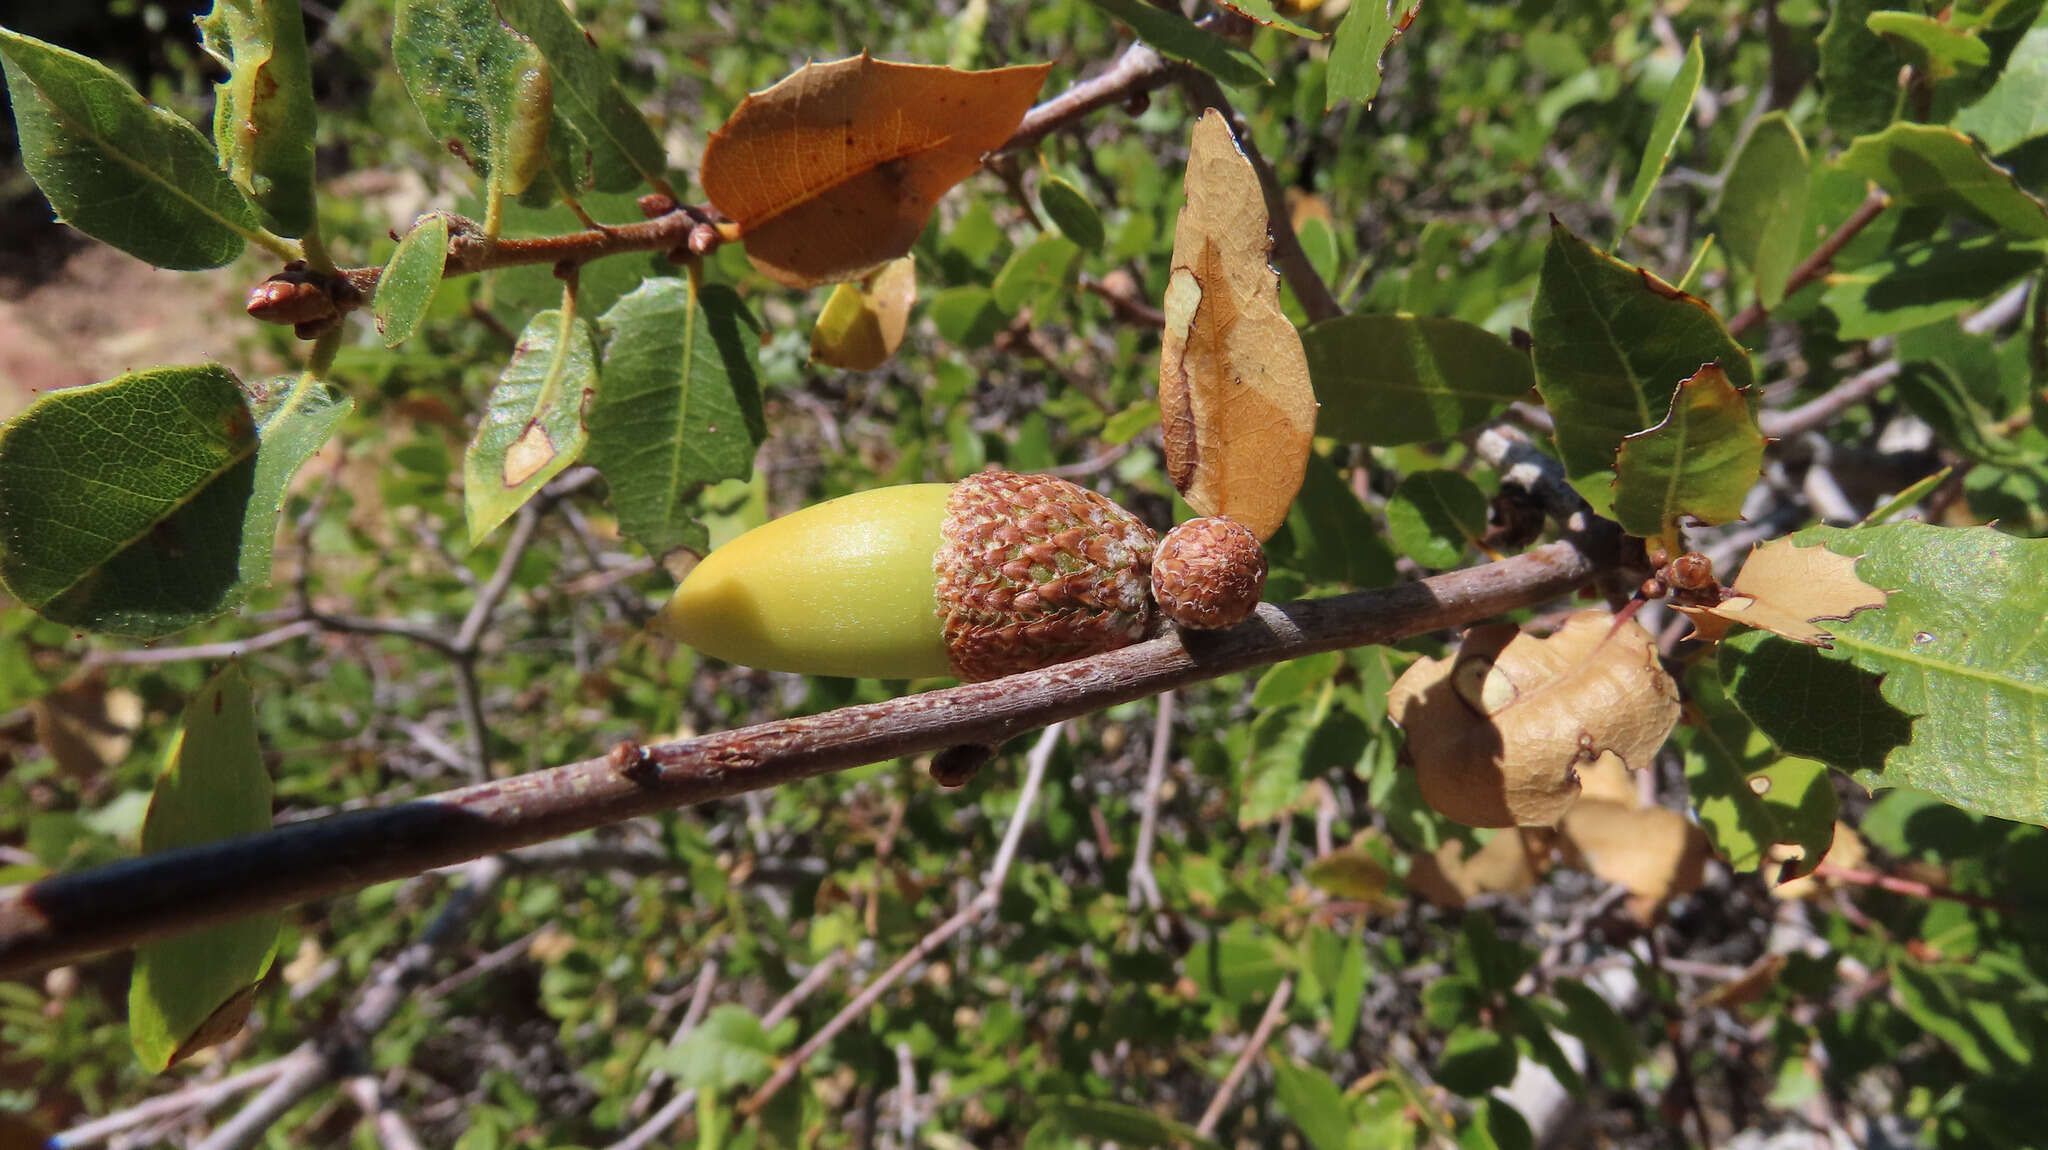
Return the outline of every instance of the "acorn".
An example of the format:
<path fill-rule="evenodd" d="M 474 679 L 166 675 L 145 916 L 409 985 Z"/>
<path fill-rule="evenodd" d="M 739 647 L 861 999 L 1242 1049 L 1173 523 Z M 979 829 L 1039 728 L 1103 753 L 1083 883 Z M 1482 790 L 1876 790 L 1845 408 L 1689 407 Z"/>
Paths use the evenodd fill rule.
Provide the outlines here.
<path fill-rule="evenodd" d="M 1171 528 L 1157 546 L 1152 567 L 1152 591 L 1161 611 L 1180 627 L 1193 630 L 1228 628 L 1250 616 L 1260 601 L 1268 569 L 1259 539 L 1248 527 L 1228 517 L 1200 516 Z"/>
<path fill-rule="evenodd" d="M 655 628 L 719 659 L 759 668 L 822 675 L 899 678 L 951 675 L 972 683 L 1123 647 L 1146 636 L 1155 616 L 1147 586 L 1157 537 L 1143 523 L 1111 500 L 1061 478 L 990 470 L 952 484 L 916 484 L 870 490 L 821 503 L 755 528 L 704 557 L 654 621 Z"/>

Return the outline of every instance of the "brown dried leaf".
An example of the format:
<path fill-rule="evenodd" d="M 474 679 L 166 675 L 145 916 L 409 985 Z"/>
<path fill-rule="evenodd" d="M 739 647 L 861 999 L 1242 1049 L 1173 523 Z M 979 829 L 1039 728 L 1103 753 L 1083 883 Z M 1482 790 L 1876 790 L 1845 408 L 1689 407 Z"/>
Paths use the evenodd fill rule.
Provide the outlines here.
<path fill-rule="evenodd" d="M 1756 547 L 1729 589 L 1729 597 L 1715 607 L 1682 609 L 1694 623 L 1693 639 L 1716 643 L 1735 624 L 1765 629 L 1792 640 L 1824 648 L 1832 646 L 1832 634 L 1811 624 L 1822 619 L 1844 620 L 1859 611 L 1884 607 L 1887 593 L 1862 582 L 1855 574 L 1856 558 L 1837 555 L 1819 544 L 1800 548 L 1787 537 Z"/>
<path fill-rule="evenodd" d="M 1232 517 L 1249 528 L 1263 541 L 1279 528 L 1302 483 L 1313 435 L 1317 407 L 1299 334 L 1281 311 L 1277 275 L 1269 265 L 1268 219 L 1257 176 L 1221 113 L 1206 110 L 1194 130 L 1164 309 L 1165 317 L 1160 370 L 1160 406 L 1169 476 L 1197 514 Z"/>
<path fill-rule="evenodd" d="M 1677 812 L 1661 807 L 1634 809 L 1615 803 L 1590 799 L 1571 809 L 1560 825 L 1565 863 L 1627 888 L 1633 897 L 1630 904 L 1638 916 L 1647 920 L 1664 901 L 1700 888 L 1710 848 L 1703 831 Z"/>
<path fill-rule="evenodd" d="M 1758 1001 L 1777 983 L 1788 961 L 1786 954 L 1778 953 L 1763 956 L 1746 969 L 1741 976 L 1713 988 L 1694 1001 L 1689 1009 L 1716 1008 L 1734 1008 Z"/>
<path fill-rule="evenodd" d="M 1511 625 L 1479 626 L 1467 632 L 1455 657 L 1419 660 L 1403 674 L 1388 694 L 1389 715 L 1407 732 L 1407 748 L 1425 801 L 1446 816 L 1473 826 L 1555 825 L 1581 793 L 1580 769 L 1609 751 L 1628 764 L 1645 765 L 1667 737 L 1679 715 L 1678 690 L 1660 664 L 1651 636 L 1632 620 L 1616 629 L 1613 616 L 1602 609 L 1579 612 L 1547 639 L 1524 634 Z"/>
<path fill-rule="evenodd" d="M 1050 65 L 1029 65 L 980 72 L 874 61 L 864 54 L 844 60 L 808 64 L 778 84 L 748 97 L 707 143 L 699 180 L 716 208 L 736 222 L 755 267 L 779 282 L 798 287 L 856 279 L 910 250 L 938 198 L 977 168 L 983 154 L 1008 140 L 1037 94 Z"/>
<path fill-rule="evenodd" d="M 849 370 L 870 371 L 887 362 L 901 344 L 917 289 L 914 258 L 908 256 L 889 262 L 858 285 L 846 282 L 836 287 L 819 316 L 811 335 L 811 357 L 816 362 Z"/>
<path fill-rule="evenodd" d="M 1521 895 L 1534 887 L 1547 863 L 1546 852 L 1533 849 L 1524 836 L 1548 832 L 1524 830 L 1498 832 L 1468 858 L 1462 841 L 1447 839 L 1433 854 L 1417 853 L 1411 856 L 1411 868 L 1404 882 L 1410 890 L 1433 904 L 1446 909 L 1461 909 L 1471 898 L 1490 893 Z"/>
<path fill-rule="evenodd" d="M 66 774 L 79 778 L 92 778 L 126 759 L 145 710 L 141 698 L 133 692 L 122 688 L 109 689 L 101 675 L 90 673 L 33 702 L 30 707 L 36 740 Z"/>

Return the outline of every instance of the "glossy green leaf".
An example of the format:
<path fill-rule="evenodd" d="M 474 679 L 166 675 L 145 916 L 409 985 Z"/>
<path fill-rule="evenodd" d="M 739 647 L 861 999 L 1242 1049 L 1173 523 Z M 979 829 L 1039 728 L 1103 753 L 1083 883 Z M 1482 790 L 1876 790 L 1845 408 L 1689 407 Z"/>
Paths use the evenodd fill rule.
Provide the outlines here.
<path fill-rule="evenodd" d="M 1065 1096 L 1044 1101 L 1044 1123 L 1073 1136 L 1112 1141 L 1123 1146 L 1163 1148 L 1189 1146 L 1197 1150 L 1220 1150 L 1219 1145 L 1184 1124 L 1137 1107 L 1080 1096 Z"/>
<path fill-rule="evenodd" d="M 1099 251 L 1105 241 L 1105 232 L 1100 214 L 1090 200 L 1072 182 L 1057 176 L 1046 176 L 1039 185 L 1040 205 L 1062 234 L 1081 249 L 1090 252 Z"/>
<path fill-rule="evenodd" d="M 315 381 L 275 384 L 253 409 L 232 372 L 211 366 L 161 368 L 47 395 L 0 431 L 0 581 L 16 599 L 54 621 L 85 630 L 144 638 L 159 637 L 235 608 L 252 587 L 267 579 L 278 510 L 290 478 L 352 406 Z"/>
<path fill-rule="evenodd" d="M 589 331 L 570 311 L 550 310 L 535 315 L 521 334 L 511 359 L 488 398 L 486 409 L 464 456 L 464 496 L 470 546 L 479 543 L 581 455 L 589 436 L 584 421 L 586 406 L 598 386 L 595 352 Z"/>
<path fill-rule="evenodd" d="M 640 184 L 662 186 L 668 163 L 661 145 L 645 118 L 622 94 L 596 45 L 559 0 L 498 0 L 497 8 L 506 24 L 532 41 L 547 62 L 553 78 L 554 104 L 578 130 L 591 151 L 596 190 L 604 192 L 626 191 Z"/>
<path fill-rule="evenodd" d="M 758 1019 L 743 1006 L 724 1004 L 715 1007 L 675 1046 L 662 1051 L 652 1060 L 672 1075 L 681 1087 L 714 1094 L 733 1087 L 758 1083 L 773 1068 L 775 1047 Z"/>
<path fill-rule="evenodd" d="M 1900 105 L 1901 93 L 1897 80 L 1901 59 L 1891 45 L 1867 26 L 1868 16 L 1884 7 L 1887 0 L 1835 0 L 1818 43 L 1819 55 L 1818 75 L 1824 121 L 1837 133 L 1846 136 L 1875 132 L 1892 121 Z"/>
<path fill-rule="evenodd" d="M 765 435 L 755 357 L 758 341 L 744 303 L 729 289 L 713 286 L 697 291 L 683 278 L 654 278 L 618 301 L 599 321 L 605 336 L 601 383 L 587 419 L 590 437 L 586 460 L 604 474 L 623 531 L 654 554 L 680 547 L 705 547 L 704 528 L 693 517 L 695 493 L 706 483 L 751 475 L 754 453 Z"/>
<path fill-rule="evenodd" d="M 1302 331 L 1303 344 L 1320 408 L 1316 433 L 1351 442 L 1388 445 L 1448 439 L 1495 416 L 1507 403 L 1526 396 L 1535 383 L 1529 357 L 1487 331 L 1459 320 L 1403 315 L 1352 315 L 1324 321 Z"/>
<path fill-rule="evenodd" d="M 1616 246 L 1637 221 L 1662 175 L 1693 105 L 1703 73 L 1704 63 L 1699 37 L 1695 33 L 1680 66 L 1659 106 L 1645 149 L 1640 159 L 1629 196 L 1621 207 L 1615 231 Z"/>
<path fill-rule="evenodd" d="M 1949 1047 L 1970 1071 L 1986 1075 L 2032 1065 L 2034 1052 L 2011 1015 L 2019 1000 L 2019 987 L 2003 983 L 1996 972 L 1958 964 L 1922 964 L 1899 956 L 1887 967 L 1902 1011 L 1919 1027 Z"/>
<path fill-rule="evenodd" d="M 412 336 L 427 313 L 442 281 L 450 234 L 448 216 L 437 212 L 423 216 L 403 237 L 380 275 L 371 306 L 386 348 L 395 348 Z"/>
<path fill-rule="evenodd" d="M 1273 1069 L 1275 1092 L 1282 1109 L 1315 1150 L 1348 1150 L 1351 1122 L 1343 1091 L 1324 1072 L 1301 1065 L 1277 1052 L 1268 1052 Z"/>
<path fill-rule="evenodd" d="M 231 663 L 199 689 L 185 707 L 181 729 L 172 739 L 142 829 L 142 849 L 151 853 L 269 829 L 272 820 L 271 787 L 257 739 L 249 683 L 237 664 Z M 269 968 L 283 915 L 273 913 L 253 916 L 138 947 L 130 988 L 129 1017 L 132 1043 L 145 1069 L 157 1074 L 183 1055 L 226 1038 L 238 1029 L 248 992 Z"/>
<path fill-rule="evenodd" d="M 1904 246 L 1873 263 L 1829 275 L 1821 301 L 1836 317 L 1840 339 L 1857 340 L 1895 334 L 1955 316 L 1981 300 L 1988 299 L 2010 283 L 2041 268 L 2047 246 L 2036 243 L 2012 243 L 1998 235 L 1983 235 L 1960 241 L 1938 240 Z"/>
<path fill-rule="evenodd" d="M 1625 437 L 1652 427 L 1667 415 L 1675 388 L 1707 364 L 1718 362 L 1734 388 L 1747 388 L 1753 380 L 1747 353 L 1729 336 L 1718 315 L 1705 302 L 1677 291 L 1643 270 L 1600 253 L 1560 225 L 1554 225 L 1539 279 L 1531 317 L 1537 387 L 1555 418 L 1557 445 L 1573 486 L 1603 515 L 1612 507 L 1611 477 L 1616 453 Z"/>
<path fill-rule="evenodd" d="M 1989 528 L 1945 528 L 1913 522 L 1854 529 L 1814 528 L 1794 536 L 1801 544 L 1822 543 L 1837 554 L 1859 556 L 1858 578 L 1892 592 L 1884 608 L 1830 624 L 1835 648 L 1825 652 L 1780 640 L 1736 635 L 1723 643 L 1722 666 L 1732 697 L 1780 748 L 1854 771 L 1866 786 L 1914 786 L 1970 811 L 2026 822 L 2048 823 L 2048 758 L 2040 753 L 2039 731 L 2048 727 L 2048 636 L 2039 623 L 2048 610 L 2048 541 L 2018 539 Z"/>
<path fill-rule="evenodd" d="M 0 28 L 0 56 L 13 106 L 23 165 L 50 202 L 58 218 L 90 236 L 156 266 L 177 269 L 211 268 L 232 261 L 261 229 L 255 207 L 219 166 L 210 142 L 182 118 L 149 104 L 113 71 L 86 57 Z"/>
<path fill-rule="evenodd" d="M 1236 87 L 1264 86 L 1271 83 L 1256 59 L 1248 52 L 1204 30 L 1175 11 L 1156 7 L 1143 0 L 1087 0 L 1090 4 L 1133 30 L 1138 38 L 1165 55 L 1194 65 L 1226 84 Z"/>
<path fill-rule="evenodd" d="M 1624 438 L 1616 454 L 1612 509 L 1614 517 L 1632 536 L 1673 540 L 1684 520 L 1717 525 L 1740 517 L 1744 499 L 1761 473 L 1766 440 L 1757 426 L 1747 394 L 1736 389 L 1719 366 L 1707 366 L 1677 386 L 1666 416 L 1657 426 Z"/>
<path fill-rule="evenodd" d="M 1340 100 L 1351 100 L 1369 106 L 1377 95 L 1383 79 L 1382 60 L 1386 51 L 1400 38 L 1419 13 L 1422 0 L 1395 0 L 1391 3 L 1370 2 L 1355 4 L 1347 11 L 1332 40 L 1326 76 L 1325 111 L 1335 107 Z"/>
<path fill-rule="evenodd" d="M 1406 476 L 1388 500 L 1386 510 L 1390 538 L 1397 550 L 1427 569 L 1449 569 L 1456 566 L 1485 533 L 1488 514 L 1488 498 L 1472 481 L 1461 474 L 1446 470 L 1423 470 Z"/>
<path fill-rule="evenodd" d="M 1954 74 L 1961 67 L 1981 67 L 1990 62 L 1990 47 L 1971 31 L 1960 28 L 1948 21 L 1912 12 L 1886 10 L 1870 13 L 1865 23 L 1872 32 L 1908 45 L 1908 61 L 1936 81 Z"/>
<path fill-rule="evenodd" d="M 1759 119 L 1736 154 L 1724 180 L 1722 193 L 1714 212 L 1716 234 L 1725 249 L 1752 274 L 1757 300 L 1767 308 L 1775 308 L 1784 298 L 1787 281 L 1800 256 L 1801 231 L 1807 212 L 1811 167 L 1806 148 L 1787 114 L 1775 111 Z"/>
<path fill-rule="evenodd" d="M 2007 64 L 1989 91 L 1954 118 L 1953 126 L 1977 137 L 1991 153 L 1998 154 L 2048 133 L 2048 9 L 2044 9 L 2011 52 Z"/>
<path fill-rule="evenodd" d="M 1802 848 L 1801 861 L 1785 873 L 1766 876 L 1773 882 L 1810 872 L 1821 861 L 1832 842 L 1838 802 L 1826 765 L 1810 759 L 1781 757 L 1728 697 L 1713 664 L 1700 664 L 1688 677 L 1688 692 L 1703 721 L 1690 730 L 1684 756 L 1687 783 L 1694 809 L 1718 856 L 1738 873 L 1761 869 L 1773 844 L 1792 843 Z"/>
<path fill-rule="evenodd" d="M 215 85 L 215 144 L 221 163 L 235 183 L 263 209 L 275 231 L 288 236 L 304 235 L 314 221 L 315 104 L 300 5 L 290 0 L 215 0 L 213 10 L 197 21 L 203 47 L 230 72 L 227 79 Z"/>
<path fill-rule="evenodd" d="M 1458 1150 L 1532 1150 L 1535 1140 L 1526 1120 L 1513 1106 L 1499 1097 L 1491 1097 L 1482 1101 L 1476 1109 L 1472 1120 L 1460 1133 Z"/>
<path fill-rule="evenodd" d="M 489 204 L 523 190 L 545 160 L 546 129 L 552 118 L 551 79 L 537 48 L 501 21 L 495 0 L 403 0 L 395 13 L 392 50 L 396 66 L 417 109 L 436 138 L 487 182 Z"/>
<path fill-rule="evenodd" d="M 1897 123 L 1878 134 L 1857 139 L 1838 161 L 1840 167 L 1871 179 L 1890 192 L 1901 206 L 1924 206 L 1971 215 L 2016 236 L 2031 239 L 2048 237 L 2048 204 L 2021 188 L 2011 171 L 1994 163 L 1971 137 L 1941 126 Z"/>
<path fill-rule="evenodd" d="M 1908 408 L 1934 429 L 1940 439 L 1968 459 L 2004 468 L 2028 468 L 2048 463 L 2039 450 L 2017 442 L 2002 426 L 2002 417 L 1990 410 L 1944 365 L 1927 362 L 1908 362 L 1894 383 L 1898 395 Z M 2038 443 L 2038 435 L 2029 428 L 2022 431 Z"/>
<path fill-rule="evenodd" d="M 1518 1059 L 1514 1041 L 1500 1034 L 1471 1025 L 1452 1032 L 1434 1068 L 1437 1082 L 1453 1092 L 1468 1097 L 1480 1097 L 1494 1089 L 1507 1086 L 1513 1079 Z"/>
<path fill-rule="evenodd" d="M 1313 40 L 1323 39 L 1325 34 L 1315 29 L 1301 24 L 1289 18 L 1278 10 L 1272 0 L 1219 0 L 1220 5 L 1262 26 L 1275 27 L 1296 36 Z"/>
<path fill-rule="evenodd" d="M 1309 215 L 1297 224 L 1297 237 L 1308 260 L 1318 277 L 1326 283 L 1334 283 L 1338 278 L 1341 254 L 1335 230 L 1328 219 L 1319 215 Z"/>

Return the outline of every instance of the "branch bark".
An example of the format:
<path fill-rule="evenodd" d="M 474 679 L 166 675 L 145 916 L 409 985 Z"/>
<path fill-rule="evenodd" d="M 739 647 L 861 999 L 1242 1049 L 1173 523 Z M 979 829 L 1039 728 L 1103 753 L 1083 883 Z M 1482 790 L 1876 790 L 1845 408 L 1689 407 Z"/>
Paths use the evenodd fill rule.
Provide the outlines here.
<path fill-rule="evenodd" d="M 1000 679 L 679 741 L 460 788 L 425 799 L 301 822 L 251 835 L 150 855 L 0 890 L 0 977 L 12 976 L 254 913 L 279 909 L 643 815 L 768 788 L 830 772 L 966 743 L 998 745 L 1026 731 L 1184 685 L 1320 651 L 1386 643 L 1542 603 L 1577 589 L 1618 560 L 1613 538 L 1594 535 L 1545 546 L 1506 560 L 1388 588 L 1261 608 L 1253 619 L 1223 633 L 1162 636 L 1106 654 Z"/>

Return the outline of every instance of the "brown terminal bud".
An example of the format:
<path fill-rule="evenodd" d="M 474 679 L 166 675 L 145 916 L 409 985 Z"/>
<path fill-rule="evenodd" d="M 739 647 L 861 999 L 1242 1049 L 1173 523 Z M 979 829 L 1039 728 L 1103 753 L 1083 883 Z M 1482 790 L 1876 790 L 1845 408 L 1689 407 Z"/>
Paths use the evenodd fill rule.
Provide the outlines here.
<path fill-rule="evenodd" d="M 1712 586 L 1716 583 L 1711 560 L 1698 552 L 1687 552 L 1670 561 L 1662 576 L 1673 588 L 1680 591 L 1698 591 Z"/>
<path fill-rule="evenodd" d="M 645 218 L 654 219 L 677 210 L 679 205 L 672 196 L 662 193 L 649 193 L 638 198 L 637 205 Z"/>
<path fill-rule="evenodd" d="M 946 748 L 934 755 L 928 769 L 933 779 L 948 790 L 966 786 L 994 756 L 997 748 L 986 744 L 961 744 Z"/>
<path fill-rule="evenodd" d="M 1182 628 L 1205 630 L 1230 627 L 1250 616 L 1259 602 L 1268 568 L 1258 539 L 1250 529 L 1230 518 L 1202 517 L 1186 521 L 1167 532 L 1155 551 L 1152 568 L 1153 595 L 1164 613 Z"/>
<path fill-rule="evenodd" d="M 271 276 L 251 290 L 246 302 L 246 311 L 250 316 L 263 322 L 294 326 L 331 320 L 338 315 L 338 307 L 328 284 L 307 270 L 304 261 L 294 261 L 281 271 Z"/>

